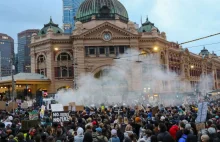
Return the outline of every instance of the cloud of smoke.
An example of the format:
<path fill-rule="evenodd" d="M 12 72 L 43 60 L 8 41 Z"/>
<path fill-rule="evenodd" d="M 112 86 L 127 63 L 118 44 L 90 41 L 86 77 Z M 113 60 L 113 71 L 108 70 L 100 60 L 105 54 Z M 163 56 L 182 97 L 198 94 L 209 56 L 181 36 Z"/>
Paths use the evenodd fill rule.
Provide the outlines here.
<path fill-rule="evenodd" d="M 156 105 L 160 104 L 167 105 L 179 105 L 183 103 L 185 97 L 191 95 L 191 97 L 196 97 L 194 92 L 196 88 L 192 88 L 189 81 L 182 81 L 180 78 L 181 74 L 177 74 L 168 70 L 166 65 L 161 64 L 161 57 L 156 54 L 142 55 L 136 50 L 130 50 L 125 52 L 128 54 L 121 55 L 119 59 L 115 59 L 111 66 L 107 66 L 101 69 L 102 71 L 95 75 L 100 77 L 95 79 L 94 74 L 90 73 L 79 77 L 78 83 L 79 89 L 75 91 L 71 89 L 67 90 L 62 90 L 57 93 L 58 96 L 57 101 L 64 105 L 68 105 L 69 102 L 76 102 L 77 105 L 99 105 L 103 103 L 106 105 L 110 105 L 121 104 L 128 105 L 147 104 Z M 201 90 L 210 91 L 212 87 L 212 77 L 203 75 L 202 76 L 199 83 L 197 89 Z"/>

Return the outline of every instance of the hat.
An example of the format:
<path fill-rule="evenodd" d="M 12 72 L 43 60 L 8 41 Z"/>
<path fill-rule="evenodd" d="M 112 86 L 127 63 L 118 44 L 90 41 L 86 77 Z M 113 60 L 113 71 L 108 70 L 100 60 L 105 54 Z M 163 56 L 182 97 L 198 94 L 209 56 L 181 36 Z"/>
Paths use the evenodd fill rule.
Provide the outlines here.
<path fill-rule="evenodd" d="M 10 116 L 7 118 L 11 121 L 14 119 L 12 118 L 14 117 Z"/>
<path fill-rule="evenodd" d="M 208 141 L 209 140 L 209 136 L 207 135 L 202 135 L 201 138 L 202 141 Z"/>
<path fill-rule="evenodd" d="M 186 124 L 185 127 L 185 129 L 190 130 L 191 128 L 191 124 Z"/>
<path fill-rule="evenodd" d="M 165 120 L 165 117 L 163 116 L 162 115 L 160 119 L 161 121 Z"/>
<path fill-rule="evenodd" d="M 102 133 L 100 132 L 102 132 L 102 128 L 98 127 L 97 129 L 96 127 L 96 132 Z"/>
<path fill-rule="evenodd" d="M 208 133 L 211 134 L 215 134 L 216 132 L 215 128 L 211 127 L 209 128 L 208 129 Z"/>
<path fill-rule="evenodd" d="M 93 120 L 92 125 L 96 125 L 97 124 L 95 120 L 94 122 Z"/>
<path fill-rule="evenodd" d="M 117 131 L 114 129 L 111 130 L 111 135 L 116 136 L 117 135 Z"/>
<path fill-rule="evenodd" d="M 135 122 L 141 122 L 141 121 L 140 117 L 136 117 L 135 120 Z"/>

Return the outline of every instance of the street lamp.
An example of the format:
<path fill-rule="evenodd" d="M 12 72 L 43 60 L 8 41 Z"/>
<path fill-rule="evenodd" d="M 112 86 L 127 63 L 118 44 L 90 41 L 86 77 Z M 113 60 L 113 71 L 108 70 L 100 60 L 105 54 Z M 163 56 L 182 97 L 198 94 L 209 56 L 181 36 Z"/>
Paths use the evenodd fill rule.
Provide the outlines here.
<path fill-rule="evenodd" d="M 57 47 L 55 47 L 54 50 L 57 51 L 60 49 Z"/>
<path fill-rule="evenodd" d="M 154 52 L 158 51 L 158 47 L 156 45 L 153 49 L 153 51 L 156 51 Z"/>
<path fill-rule="evenodd" d="M 194 65 L 191 65 L 190 68 L 193 69 L 194 69 Z"/>

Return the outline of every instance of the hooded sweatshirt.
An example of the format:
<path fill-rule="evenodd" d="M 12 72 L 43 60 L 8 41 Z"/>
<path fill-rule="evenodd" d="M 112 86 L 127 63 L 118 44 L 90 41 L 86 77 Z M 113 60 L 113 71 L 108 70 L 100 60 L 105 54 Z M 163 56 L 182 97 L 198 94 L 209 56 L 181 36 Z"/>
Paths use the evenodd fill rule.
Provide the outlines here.
<path fill-rule="evenodd" d="M 80 126 L 77 130 L 77 136 L 74 137 L 74 141 L 77 142 L 83 142 L 84 134 L 83 136 L 84 131 Z"/>

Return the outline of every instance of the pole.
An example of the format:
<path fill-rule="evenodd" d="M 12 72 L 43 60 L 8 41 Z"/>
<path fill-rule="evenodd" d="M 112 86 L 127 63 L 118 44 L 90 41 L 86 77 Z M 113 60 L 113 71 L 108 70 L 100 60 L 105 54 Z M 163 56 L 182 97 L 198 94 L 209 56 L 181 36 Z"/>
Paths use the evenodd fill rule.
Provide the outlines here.
<path fill-rule="evenodd" d="M 14 60 L 14 55 L 12 55 L 11 60 L 11 70 L 12 84 L 12 96 L 13 110 L 13 114 L 14 112 L 14 101 L 13 103 L 14 99 L 15 86 L 14 75 L 14 64 L 13 66 Z"/>
<path fill-rule="evenodd" d="M 73 60 L 74 64 L 74 87 L 73 85 L 74 90 L 77 90 L 77 80 L 76 82 L 77 78 L 77 73 L 76 68 L 77 70 L 76 64 L 77 66 L 76 58 L 77 60 L 76 55 L 76 53 L 77 47 L 74 47 L 74 56 Z"/>

